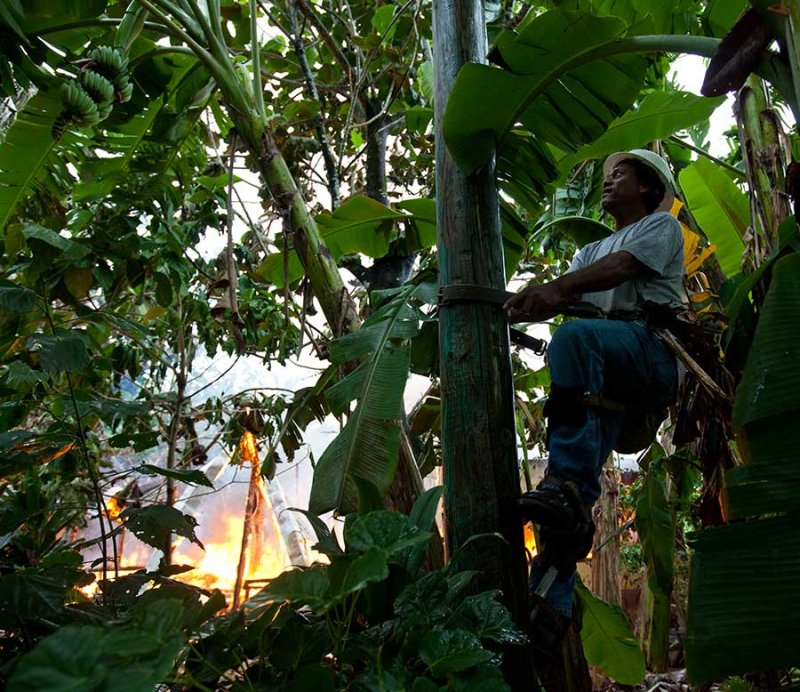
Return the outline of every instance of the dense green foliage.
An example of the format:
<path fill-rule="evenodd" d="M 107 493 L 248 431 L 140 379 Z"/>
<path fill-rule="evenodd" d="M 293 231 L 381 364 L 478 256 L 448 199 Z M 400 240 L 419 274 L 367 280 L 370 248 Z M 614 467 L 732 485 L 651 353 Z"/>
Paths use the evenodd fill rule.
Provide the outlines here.
<path fill-rule="evenodd" d="M 438 463 L 440 401 L 437 386 L 433 172 L 430 3 L 205 1 L 0 0 L 0 128 L 0 229 L 3 235 L 0 316 L 0 678 L 11 689 L 150 689 L 159 682 L 188 689 L 502 689 L 501 647 L 525 644 L 494 592 L 475 593 L 471 574 L 422 569 L 439 494 L 422 494 L 409 517 L 382 511 L 404 443 L 426 474 Z M 541 3 L 485 2 L 491 65 L 468 64 L 458 78 L 443 125 L 446 145 L 466 171 L 479 167 L 497 151 L 506 275 L 546 280 L 565 267 L 573 248 L 599 235 L 600 158 L 609 152 L 659 142 L 675 168 L 686 205 L 680 218 L 716 246 L 697 302 L 726 314 L 729 328 L 719 339 L 728 373 L 702 361 L 734 401 L 695 392 L 683 402 L 683 430 L 695 428 L 700 441 L 669 456 L 653 446 L 635 503 L 649 593 L 670 612 L 677 516 L 692 496 L 697 465 L 704 482 L 700 507 L 689 510 L 703 522 L 721 521 L 722 476 L 727 520 L 745 520 L 697 534 L 689 606 L 688 663 L 695 680 L 799 663 L 791 647 L 798 576 L 793 422 L 800 407 L 796 347 L 798 233 L 795 218 L 774 211 L 756 185 L 753 124 L 742 114 L 726 161 L 690 157 L 687 147 L 704 148 L 708 117 L 721 101 L 684 93 L 664 77 L 676 51 L 711 55 L 746 6 L 745 2 L 567 0 Z M 164 560 L 158 569 L 116 577 L 117 539 L 124 529 L 160 551 L 177 535 L 198 543 L 196 519 L 173 508 L 176 487 L 214 485 L 201 469 L 209 448 L 196 428 L 213 426 L 232 456 L 244 429 L 265 440 L 264 477 L 300 447 L 307 424 L 332 412 L 347 421 L 317 464 L 309 515 L 328 563 L 285 573 L 238 611 L 222 615 L 224 596 L 173 579 L 185 569 Z M 198 403 L 191 372 L 200 355 L 254 355 L 269 365 L 308 351 L 310 341 L 331 363 L 315 386 L 293 393 L 239 392 Z M 621 681 L 635 683 L 644 673 L 641 656 L 620 617 L 583 593 L 585 649 L 591 661 Z M 796 38 L 768 12 L 779 52 L 740 70 L 759 70 L 772 98 L 797 110 Z M 539 394 L 547 389 L 547 375 L 514 360 L 527 450 L 542 442 Z M 431 378 L 432 389 L 404 425 L 403 393 L 410 371 Z M 164 481 L 114 519 L 108 501 L 125 500 L 143 477 Z M 331 509 L 345 517 L 343 548 L 315 516 Z M 245 182 L 256 179 L 262 205 L 257 218 L 236 198 Z M 158 457 L 121 470 L 117 457 L 149 450 Z M 216 259 L 201 250 L 219 233 L 227 242 Z M 335 264 L 358 277 L 359 287 L 348 292 Z M 787 162 L 778 155 L 773 185 L 782 185 Z M 317 305 L 328 326 L 308 326 Z M 97 579 L 99 591 L 90 598 L 79 590 Z M 711 252 L 700 241 L 698 266 Z M 245 233 L 233 242 L 233 220 Z M 353 293 L 360 311 L 346 312 Z M 261 35 L 251 35 L 255 10 Z"/>

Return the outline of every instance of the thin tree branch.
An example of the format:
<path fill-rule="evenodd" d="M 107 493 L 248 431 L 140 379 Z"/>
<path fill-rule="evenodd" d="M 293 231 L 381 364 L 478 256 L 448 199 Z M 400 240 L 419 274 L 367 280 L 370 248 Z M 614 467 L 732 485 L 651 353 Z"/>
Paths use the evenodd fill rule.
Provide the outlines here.
<path fill-rule="evenodd" d="M 352 84 L 354 81 L 353 68 L 348 59 L 342 51 L 312 7 L 308 4 L 307 0 L 289 0 L 290 3 L 294 2 L 309 22 L 317 31 L 323 41 L 331 51 L 336 61 L 344 70 Z"/>
<path fill-rule="evenodd" d="M 327 176 L 327 185 L 331 200 L 332 209 L 336 209 L 339 205 L 339 192 L 340 182 L 336 162 L 325 130 L 323 116 L 320 111 L 314 118 L 314 123 L 317 136 L 321 149 Z M 291 38 L 298 60 L 305 78 L 307 92 L 311 98 L 322 106 L 314 77 L 306 55 L 297 19 L 295 2 L 289 0 L 287 7 L 292 33 Z"/>
<path fill-rule="evenodd" d="M 103 565 L 102 573 L 105 582 L 108 578 L 108 561 L 107 540 L 111 537 L 114 571 L 115 579 L 118 575 L 118 560 L 116 539 L 113 530 L 108 509 L 99 486 L 99 479 L 88 453 L 88 442 L 70 373 L 66 371 L 65 375 L 78 431 L 79 446 L 93 489 L 97 506 L 101 554 Z M 43 291 L 44 311 L 54 337 L 57 331 L 53 320 L 47 292 Z M 106 531 L 106 524 L 104 517 L 108 520 L 109 531 Z"/>

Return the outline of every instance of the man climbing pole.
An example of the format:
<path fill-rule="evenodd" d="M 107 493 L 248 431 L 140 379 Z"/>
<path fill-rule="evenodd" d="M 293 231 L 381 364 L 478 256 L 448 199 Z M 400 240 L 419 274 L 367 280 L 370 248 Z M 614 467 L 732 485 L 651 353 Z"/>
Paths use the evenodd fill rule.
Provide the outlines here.
<path fill-rule="evenodd" d="M 564 306 L 582 300 L 600 309 L 607 319 L 577 319 L 562 324 L 555 332 L 547 352 L 552 385 L 544 413 L 548 419 L 548 471 L 536 490 L 524 494 L 518 501 L 524 518 L 539 525 L 544 549 L 532 566 L 530 588 L 534 598 L 532 621 L 534 645 L 544 654 L 555 655 L 571 617 L 576 563 L 590 552 L 594 529 L 590 510 L 600 493 L 599 476 L 603 464 L 634 416 L 648 410 L 661 410 L 673 400 L 677 389 L 677 369 L 673 353 L 645 324 L 645 306 L 652 304 L 673 307 L 683 305 L 683 238 L 679 222 L 668 213 L 674 198 L 674 182 L 666 161 L 651 151 L 639 149 L 612 155 L 605 162 L 601 207 L 615 219 L 615 233 L 580 250 L 567 273 L 549 283 L 527 286 L 503 305 L 510 323 L 542 321 L 564 311 Z"/>

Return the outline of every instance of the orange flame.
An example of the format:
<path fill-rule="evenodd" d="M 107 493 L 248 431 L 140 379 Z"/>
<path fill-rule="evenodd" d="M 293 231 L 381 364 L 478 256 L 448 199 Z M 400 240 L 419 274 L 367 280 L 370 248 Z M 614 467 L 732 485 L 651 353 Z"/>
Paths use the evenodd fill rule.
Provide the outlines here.
<path fill-rule="evenodd" d="M 116 496 L 112 496 L 105 501 L 105 505 L 108 518 L 114 521 L 118 521 L 123 508 L 122 504 Z"/>
<path fill-rule="evenodd" d="M 257 443 L 255 435 L 250 430 L 245 430 L 239 442 L 239 447 L 240 465 L 244 462 L 248 462 L 255 466 L 259 464 L 259 457 L 257 447 Z"/>
<path fill-rule="evenodd" d="M 537 552 L 534 533 L 532 524 L 527 521 L 524 525 L 524 542 L 526 550 L 531 559 L 536 556 Z"/>

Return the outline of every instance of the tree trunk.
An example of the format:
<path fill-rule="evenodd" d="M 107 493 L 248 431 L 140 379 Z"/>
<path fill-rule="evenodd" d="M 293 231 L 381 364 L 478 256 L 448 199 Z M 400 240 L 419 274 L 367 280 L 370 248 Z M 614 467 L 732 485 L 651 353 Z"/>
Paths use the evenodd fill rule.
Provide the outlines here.
<path fill-rule="evenodd" d="M 255 159 L 260 177 L 269 190 L 277 210 L 287 221 L 292 234 L 295 249 L 317 299 L 334 336 L 340 336 L 350 332 L 360 324 L 355 305 L 347 290 L 331 253 L 321 240 L 316 222 L 310 214 L 282 155 L 271 133 L 255 117 L 247 116 L 228 104 L 228 113 L 235 124 L 238 133 Z"/>
<path fill-rule="evenodd" d="M 241 116 L 231 107 L 229 114 L 235 122 L 238 132 L 255 158 L 261 178 L 269 189 L 277 209 L 287 219 L 293 235 L 295 249 L 311 285 L 312 292 L 319 302 L 334 336 L 341 336 L 358 328 L 361 321 L 330 252 L 321 240 L 315 220 L 309 213 L 304 201 L 269 130 L 258 125 L 253 119 Z M 401 442 L 400 461 L 390 492 L 392 508 L 408 514 L 414 501 L 421 491 L 422 483 L 415 465 L 406 452 L 410 445 Z"/>
<path fill-rule="evenodd" d="M 565 635 L 562 645 L 561 654 L 554 663 L 541 673 L 541 683 L 545 692 L 591 692 L 593 688 L 589 667 L 584 655 L 581 638 L 579 622 L 573 619 Z"/>
<path fill-rule="evenodd" d="M 621 604 L 620 571 L 620 535 L 614 535 L 618 529 L 619 472 L 614 468 L 608 466 L 602 470 L 600 478 L 601 494 L 593 509 L 593 519 L 596 527 L 591 564 L 592 580 L 592 591 L 605 601 L 614 604 Z"/>
<path fill-rule="evenodd" d="M 458 552 L 455 567 L 479 570 L 483 588 L 498 588 L 520 627 L 527 623 L 527 592 L 522 521 L 515 506 L 519 493 L 512 378 L 508 328 L 499 306 L 465 302 L 440 306 L 440 369 L 442 388 L 442 446 L 445 484 L 445 518 L 447 551 L 451 558 Z M 463 175 L 450 157 L 443 142 L 442 123 L 447 99 L 458 70 L 466 61 L 485 62 L 486 39 L 481 2 L 433 1 L 435 88 L 437 225 L 441 286 L 470 283 L 501 289 L 505 283 L 494 160 L 470 176 Z M 531 659 L 521 647 L 508 648 L 504 660 L 506 679 L 514 690 L 530 690 L 534 684 Z M 500 531 L 506 541 L 486 537 L 465 546 L 475 535 Z"/>

